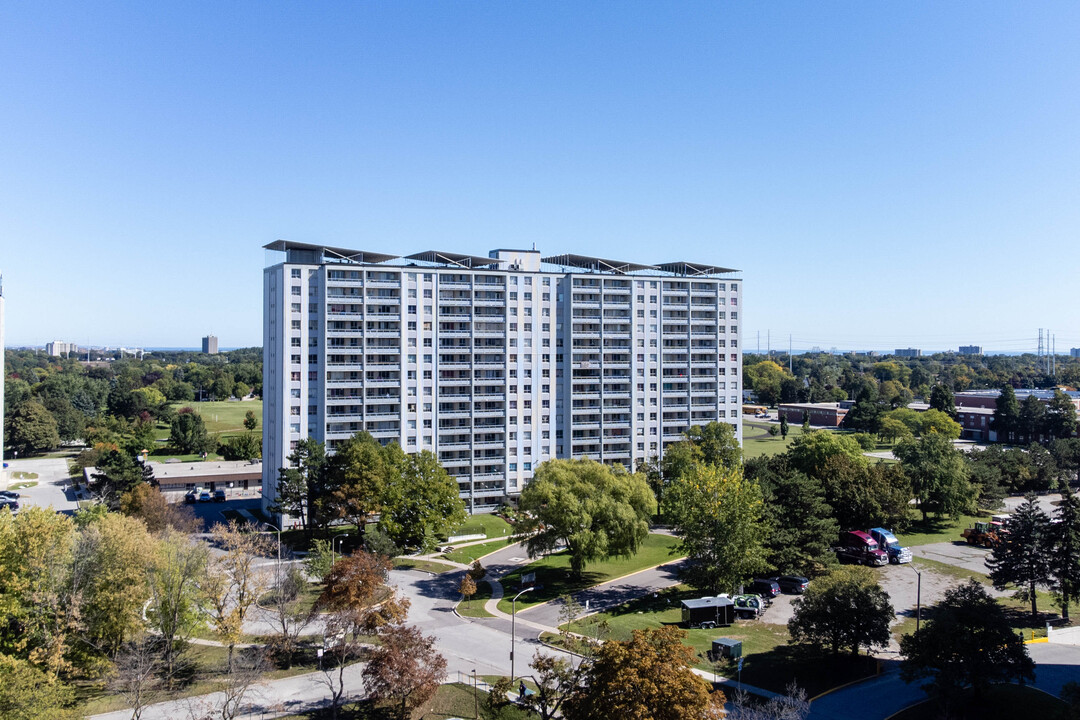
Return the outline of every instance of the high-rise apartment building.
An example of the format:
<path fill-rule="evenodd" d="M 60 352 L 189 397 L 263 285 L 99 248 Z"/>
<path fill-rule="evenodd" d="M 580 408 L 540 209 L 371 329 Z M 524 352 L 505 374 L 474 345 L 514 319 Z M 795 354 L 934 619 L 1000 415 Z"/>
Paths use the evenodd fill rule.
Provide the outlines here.
<path fill-rule="evenodd" d="M 46 354 L 51 357 L 67 357 L 77 355 L 79 350 L 77 344 L 59 341 L 54 341 L 46 343 L 45 348 Z"/>
<path fill-rule="evenodd" d="M 213 335 L 209 335 L 202 338 L 202 353 L 207 354 L 218 354 L 218 338 Z"/>
<path fill-rule="evenodd" d="M 309 436 L 324 442 L 329 451 L 362 429 L 384 442 L 397 441 L 406 452 L 431 450 L 456 482 L 471 511 L 484 511 L 519 493 L 539 464 L 550 458 L 587 457 L 632 468 L 644 460 L 661 456 L 665 445 L 677 440 L 692 425 L 718 420 L 733 423 L 740 438 L 741 355 L 739 328 L 741 282 L 732 269 L 684 262 L 644 265 L 569 254 L 543 258 L 536 250 L 494 250 L 487 258 L 429 250 L 406 257 L 283 241 L 265 246 L 285 256 L 264 270 L 264 502 L 274 498 L 280 469 L 299 440 Z"/>

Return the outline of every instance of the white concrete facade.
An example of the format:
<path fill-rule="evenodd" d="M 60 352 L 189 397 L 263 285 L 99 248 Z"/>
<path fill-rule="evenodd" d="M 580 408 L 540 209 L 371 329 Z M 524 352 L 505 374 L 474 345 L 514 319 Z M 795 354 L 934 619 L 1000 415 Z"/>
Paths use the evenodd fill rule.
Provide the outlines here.
<path fill-rule="evenodd" d="M 629 272 L 587 272 L 543 265 L 537 251 L 496 250 L 489 259 L 460 257 L 443 263 L 363 262 L 365 253 L 279 243 L 286 260 L 264 270 L 264 503 L 272 502 L 279 473 L 299 439 L 310 436 L 325 443 L 328 451 L 362 429 L 384 442 L 397 441 L 406 452 L 432 450 L 456 482 L 471 512 L 490 510 L 521 491 L 538 465 L 549 458 L 587 457 L 631 467 L 662 454 L 664 445 L 677 440 L 692 425 L 718 420 L 733 423 L 740 438 L 741 354 L 739 328 L 741 282 L 731 271 L 688 277 L 651 268 Z"/>

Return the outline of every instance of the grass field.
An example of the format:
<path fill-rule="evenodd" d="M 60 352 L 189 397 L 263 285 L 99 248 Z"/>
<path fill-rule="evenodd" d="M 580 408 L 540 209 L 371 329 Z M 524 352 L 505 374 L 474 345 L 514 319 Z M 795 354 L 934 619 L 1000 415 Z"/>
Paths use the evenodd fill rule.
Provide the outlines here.
<path fill-rule="evenodd" d="M 502 518 L 493 514 L 480 514 L 471 516 L 449 534 L 454 536 L 474 534 L 484 534 L 488 537 L 509 537 L 513 531 L 512 527 Z"/>
<path fill-rule="evenodd" d="M 796 438 L 802 435 L 802 429 L 800 425 L 789 425 L 788 437 L 784 440 L 780 435 L 772 436 L 768 434 L 769 423 L 753 422 L 744 419 L 742 424 L 743 428 L 743 450 L 744 458 L 748 460 L 763 456 L 770 456 L 784 453 Z"/>
<path fill-rule="evenodd" d="M 475 559 L 479 559 L 508 545 L 511 541 L 508 539 L 501 539 L 473 545 L 462 547 L 444 555 L 447 560 L 467 564 L 471 563 Z"/>
<path fill-rule="evenodd" d="M 1066 716 L 1066 704 L 1053 696 L 1032 688 L 1015 685 L 993 685 L 982 699 L 976 700 L 968 689 L 956 704 L 950 705 L 948 716 L 960 720 L 967 718 L 973 720 L 1009 720 L 1019 717 L 1057 718 Z M 889 720 L 936 720 L 944 715 L 937 702 L 928 700 L 908 708 L 893 716 Z"/>
<path fill-rule="evenodd" d="M 766 613 L 762 621 L 740 621 L 729 627 L 714 629 L 689 629 L 683 642 L 694 651 L 697 667 L 727 677 L 737 677 L 737 666 L 732 661 L 712 662 L 706 656 L 714 639 L 724 637 L 742 641 L 744 661 L 742 680 L 749 684 L 782 693 L 793 679 L 812 696 L 842 683 L 873 674 L 877 667 L 871 658 L 842 655 L 835 659 L 788 645 L 789 634 L 785 625 L 770 624 Z M 573 631 L 593 636 L 598 623 L 606 622 L 610 639 L 628 640 L 634 630 L 680 624 L 681 618 L 680 602 L 685 599 L 700 597 L 702 593 L 683 585 L 661 591 L 657 597 L 641 598 L 609 611 L 575 622 Z"/>
<path fill-rule="evenodd" d="M 929 517 L 924 522 L 921 518 L 913 521 L 907 531 L 895 534 L 902 545 L 912 547 L 934 543 L 960 540 L 963 529 L 973 526 L 974 522 L 985 521 L 990 517 L 988 513 L 982 516 L 962 516 L 958 519 Z"/>
<path fill-rule="evenodd" d="M 552 600 L 564 594 L 578 591 L 601 583 L 673 560 L 682 556 L 674 551 L 680 540 L 666 535 L 650 534 L 642 545 L 637 554 L 629 558 L 611 558 L 607 560 L 587 563 L 581 580 L 570 577 L 570 557 L 565 551 L 539 559 L 508 574 L 501 581 L 508 594 L 520 585 L 520 579 L 523 574 L 536 572 L 536 584 L 543 585 L 540 589 L 523 596 L 516 605 L 520 609 Z M 498 607 L 508 613 L 512 611 L 510 599 L 502 599 Z"/>
<path fill-rule="evenodd" d="M 262 400 L 253 400 L 249 401 L 217 401 L 181 403 L 175 403 L 171 406 L 177 410 L 186 407 L 191 407 L 202 416 L 208 432 L 212 434 L 234 434 L 246 431 L 243 424 L 246 412 L 252 411 L 259 422 L 258 431 L 262 424 Z"/>

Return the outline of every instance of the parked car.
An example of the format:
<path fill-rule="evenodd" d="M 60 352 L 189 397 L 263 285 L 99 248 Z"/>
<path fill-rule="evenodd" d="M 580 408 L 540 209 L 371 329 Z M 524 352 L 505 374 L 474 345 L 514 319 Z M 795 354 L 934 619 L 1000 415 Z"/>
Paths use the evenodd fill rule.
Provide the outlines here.
<path fill-rule="evenodd" d="M 214 502 L 226 502 L 226 494 L 224 490 L 214 490 L 213 498 Z"/>
<path fill-rule="evenodd" d="M 781 591 L 779 584 L 773 579 L 766 579 L 756 578 L 745 589 L 747 593 L 752 593 L 767 599 L 772 599 L 779 595 Z"/>
<path fill-rule="evenodd" d="M 786 575 L 772 578 L 779 586 L 782 592 L 792 594 L 802 594 L 808 586 L 809 581 L 807 577 Z"/>
<path fill-rule="evenodd" d="M 12 514 L 17 514 L 19 510 L 19 504 L 15 499 L 5 498 L 0 500 L 0 510 L 7 508 L 11 510 Z"/>
<path fill-rule="evenodd" d="M 19 493 L 12 491 L 4 490 L 0 490 L 0 499 L 7 499 L 16 500 L 20 497 Z"/>
<path fill-rule="evenodd" d="M 765 612 L 766 606 L 765 600 L 755 594 L 747 594 L 743 595 L 737 595 L 732 598 L 734 602 L 736 616 L 742 619 L 755 619 L 761 616 Z"/>
<path fill-rule="evenodd" d="M 190 491 L 185 494 L 184 499 L 185 504 L 196 504 L 198 497 L 196 491 Z"/>
<path fill-rule="evenodd" d="M 210 492 L 206 491 L 201 492 L 198 497 L 199 502 L 211 502 L 212 498 Z"/>

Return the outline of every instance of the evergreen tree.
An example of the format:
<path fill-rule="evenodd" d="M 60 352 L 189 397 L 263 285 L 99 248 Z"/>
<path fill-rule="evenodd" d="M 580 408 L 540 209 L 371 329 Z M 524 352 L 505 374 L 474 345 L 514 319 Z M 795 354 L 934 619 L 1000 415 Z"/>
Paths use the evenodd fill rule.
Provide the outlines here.
<path fill-rule="evenodd" d="M 779 429 L 782 439 L 786 439 L 789 429 L 787 419 L 785 414 L 781 413 L 779 423 Z"/>
<path fill-rule="evenodd" d="M 1054 396 L 1046 408 L 1043 430 L 1048 439 L 1064 439 L 1071 438 L 1076 434 L 1077 424 L 1076 409 L 1071 399 L 1060 390 L 1055 390 Z"/>
<path fill-rule="evenodd" d="M 943 600 L 934 607 L 932 618 L 913 634 L 904 636 L 900 643 L 903 660 L 900 677 L 907 682 L 928 677 L 932 681 L 923 687 L 927 692 L 938 696 L 946 706 L 970 685 L 978 696 L 993 683 L 1017 679 L 1021 681 L 1034 679 L 1034 663 L 1029 656 L 1021 638 L 1012 628 L 1002 606 L 994 600 L 978 582 L 972 579 L 968 583 L 947 591 Z"/>
<path fill-rule="evenodd" d="M 1018 430 L 1019 423 L 1020 407 L 1011 384 L 1004 384 L 1001 389 L 991 423 L 989 428 L 997 433 L 997 442 L 1013 442 Z"/>
<path fill-rule="evenodd" d="M 1032 394 L 1027 396 L 1021 404 L 1018 423 L 1018 434 L 1026 444 L 1038 442 L 1044 429 L 1046 417 L 1046 408 L 1040 400 Z"/>
<path fill-rule="evenodd" d="M 1051 539 L 1053 547 L 1051 563 L 1055 592 L 1064 620 L 1069 621 L 1069 606 L 1080 594 L 1080 496 L 1073 493 L 1066 484 L 1063 488 L 1061 503 L 1055 515 L 1056 522 L 1051 526 Z"/>
<path fill-rule="evenodd" d="M 825 501 L 825 493 L 821 480 L 789 468 L 786 454 L 769 458 L 761 457 L 746 463 L 746 477 L 758 483 L 762 489 L 768 532 L 765 542 L 766 561 L 776 572 L 815 575 L 836 559 L 829 549 L 839 529 L 830 506 Z"/>
<path fill-rule="evenodd" d="M 1015 597 L 1022 601 L 1031 601 L 1032 622 L 1037 623 L 1038 619 L 1036 590 L 1039 586 L 1048 587 L 1052 585 L 1053 553 L 1053 536 L 1049 518 L 1036 502 L 1036 496 L 1028 495 L 1006 524 L 1006 531 L 986 562 L 995 588 L 1002 591 L 1009 584 L 1017 587 Z"/>
<path fill-rule="evenodd" d="M 930 409 L 935 409 L 948 414 L 951 418 L 956 419 L 957 415 L 955 407 L 954 396 L 951 389 L 942 384 L 937 384 L 932 387 L 929 403 Z"/>

